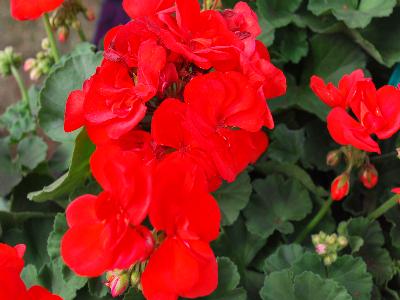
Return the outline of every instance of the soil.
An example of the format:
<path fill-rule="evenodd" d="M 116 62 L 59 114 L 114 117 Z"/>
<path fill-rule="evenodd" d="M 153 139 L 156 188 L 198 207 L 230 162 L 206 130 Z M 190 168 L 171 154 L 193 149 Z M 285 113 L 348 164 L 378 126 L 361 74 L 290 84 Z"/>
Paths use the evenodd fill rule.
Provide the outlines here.
<path fill-rule="evenodd" d="M 31 57 L 35 57 L 36 52 L 40 50 L 41 40 L 46 36 L 41 19 L 33 21 L 18 22 L 11 18 L 10 13 L 10 0 L 0 0 L 0 32 L 1 36 L 0 41 L 0 50 L 3 50 L 7 46 L 13 46 L 16 52 L 21 53 L 24 59 Z M 20 98 L 20 94 L 17 85 L 12 77 L 6 78 L 2 78 L 0 75 L 0 114 L 5 110 L 7 106 L 19 100 Z M 64 44 L 60 45 L 61 52 L 67 52 L 70 47 L 78 41 L 77 33 L 71 31 L 70 39 Z M 95 29 L 96 22 L 88 22 L 82 18 L 81 20 L 84 27 L 84 31 L 88 37 L 92 37 Z M 101 0 L 83 0 L 86 6 L 94 10 L 98 17 L 101 4 Z M 24 74 L 25 82 L 27 86 L 31 85 L 28 74 Z"/>

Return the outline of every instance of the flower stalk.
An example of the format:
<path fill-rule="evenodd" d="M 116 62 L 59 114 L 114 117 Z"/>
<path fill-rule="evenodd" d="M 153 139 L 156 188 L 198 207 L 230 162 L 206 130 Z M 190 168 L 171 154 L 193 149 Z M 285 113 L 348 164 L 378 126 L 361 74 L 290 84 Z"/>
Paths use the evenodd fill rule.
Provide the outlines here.
<path fill-rule="evenodd" d="M 58 63 L 60 60 L 60 55 L 59 50 L 57 47 L 56 41 L 51 26 L 48 14 L 46 12 L 43 16 L 43 20 L 46 32 L 47 33 L 50 44 L 51 50 L 56 63 Z"/>
<path fill-rule="evenodd" d="M 381 216 L 383 215 L 389 210 L 395 206 L 399 204 L 400 198 L 400 197 L 398 194 L 392 197 L 376 209 L 367 216 L 369 217 L 367 217 L 371 222 L 377 219 Z"/>
<path fill-rule="evenodd" d="M 333 200 L 329 197 L 327 201 L 323 204 L 318 212 L 314 217 L 307 225 L 295 240 L 295 243 L 301 243 L 313 230 L 321 221 L 325 216 L 330 209 L 331 205 L 333 204 Z"/>
<path fill-rule="evenodd" d="M 21 95 L 23 102 L 28 103 L 29 97 L 28 98 L 28 93 L 23 80 L 17 68 L 13 65 L 11 65 L 11 72 L 15 79 L 17 83 L 21 93 Z"/>

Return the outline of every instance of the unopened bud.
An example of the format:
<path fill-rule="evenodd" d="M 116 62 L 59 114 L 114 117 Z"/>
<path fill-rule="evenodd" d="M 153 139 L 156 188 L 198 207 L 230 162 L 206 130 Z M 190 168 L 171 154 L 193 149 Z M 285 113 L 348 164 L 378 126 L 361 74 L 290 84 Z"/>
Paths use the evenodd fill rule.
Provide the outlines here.
<path fill-rule="evenodd" d="M 338 165 L 340 161 L 341 157 L 341 151 L 339 150 L 333 150 L 335 151 L 330 151 L 327 155 L 326 160 L 326 164 L 331 167 L 334 167 Z"/>
<path fill-rule="evenodd" d="M 323 262 L 325 266 L 330 266 L 333 262 L 332 258 L 330 257 L 332 256 L 327 256 L 323 258 Z"/>
<path fill-rule="evenodd" d="M 320 236 L 317 234 L 313 235 L 312 236 L 312 243 L 315 245 L 320 244 L 322 242 Z"/>
<path fill-rule="evenodd" d="M 141 277 L 139 273 L 134 271 L 135 272 L 132 272 L 130 279 L 131 286 L 133 287 L 137 287 L 140 282 Z"/>
<path fill-rule="evenodd" d="M 81 27 L 81 22 L 79 20 L 75 19 L 76 20 L 73 20 L 71 24 L 72 28 L 76 29 L 74 30 L 79 30 Z"/>
<path fill-rule="evenodd" d="M 315 250 L 317 254 L 322 255 L 326 254 L 327 250 L 327 246 L 324 244 L 318 244 L 315 246 Z"/>
<path fill-rule="evenodd" d="M 93 10 L 91 9 L 87 9 L 85 13 L 85 16 L 88 21 L 94 21 L 95 19 L 95 14 Z"/>
<path fill-rule="evenodd" d="M 350 187 L 349 176 L 347 173 L 344 173 L 335 178 L 331 185 L 331 194 L 332 200 L 336 201 L 340 201 L 341 200 L 346 196 L 348 195 Z"/>
<path fill-rule="evenodd" d="M 67 27 L 63 26 L 59 28 L 57 33 L 58 39 L 61 43 L 64 43 L 67 39 L 69 35 L 69 29 Z"/>
<path fill-rule="evenodd" d="M 50 43 L 48 38 L 44 38 L 43 40 L 42 38 L 41 46 L 43 50 L 51 49 L 50 48 Z"/>
<path fill-rule="evenodd" d="M 37 61 L 33 58 L 31 58 L 27 59 L 24 63 L 24 64 L 23 68 L 25 72 L 27 72 L 31 70 L 35 66 L 36 62 Z"/>
<path fill-rule="evenodd" d="M 339 236 L 337 240 L 338 243 L 341 248 L 345 248 L 348 244 L 348 242 L 347 238 L 343 236 Z"/>
<path fill-rule="evenodd" d="M 366 188 L 371 189 L 376 186 L 376 185 L 378 181 L 378 173 L 375 167 L 371 164 L 366 164 L 361 170 L 359 176 L 359 178 L 362 183 Z"/>
<path fill-rule="evenodd" d="M 112 296 L 115 297 L 122 295 L 127 289 L 129 285 L 129 276 L 126 272 L 121 273 L 115 272 L 108 272 L 106 275 L 107 282 L 105 284 L 110 290 Z"/>
<path fill-rule="evenodd" d="M 36 68 L 33 68 L 30 72 L 30 79 L 34 81 L 38 80 L 42 74 L 41 75 L 40 69 Z"/>
<path fill-rule="evenodd" d="M 11 72 L 12 67 L 19 68 L 20 64 L 21 66 L 22 59 L 21 55 L 15 53 L 13 47 L 8 46 L 10 47 L 6 47 L 3 51 L 0 51 L 0 75 L 4 76 L 8 76 L 12 73 Z"/>
<path fill-rule="evenodd" d="M 333 234 L 329 236 L 326 239 L 326 243 L 330 245 L 334 245 L 335 244 L 337 240 L 337 235 L 335 234 Z"/>

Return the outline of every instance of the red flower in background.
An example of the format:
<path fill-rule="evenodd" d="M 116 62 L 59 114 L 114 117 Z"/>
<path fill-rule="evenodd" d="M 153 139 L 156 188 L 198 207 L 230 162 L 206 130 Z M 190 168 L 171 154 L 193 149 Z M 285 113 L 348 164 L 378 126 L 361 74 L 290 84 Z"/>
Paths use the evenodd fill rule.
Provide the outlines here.
<path fill-rule="evenodd" d="M 98 276 L 108 270 L 129 268 L 134 263 L 146 259 L 153 249 L 153 239 L 149 230 L 140 224 L 146 216 L 150 202 L 151 190 L 151 177 L 148 169 L 134 152 L 123 152 L 116 150 L 111 147 L 105 146 L 96 150 L 91 160 L 93 174 L 105 191 L 98 196 L 86 195 L 79 197 L 68 206 L 66 213 L 69 229 L 62 239 L 61 252 L 64 260 L 69 267 L 82 276 Z"/>
<path fill-rule="evenodd" d="M 329 114 L 327 120 L 329 132 L 334 140 L 341 145 L 352 145 L 357 148 L 365 151 L 381 153 L 378 143 L 371 137 L 372 133 L 380 139 L 388 139 L 400 129 L 400 90 L 392 86 L 384 86 L 377 90 L 371 79 L 365 79 L 361 70 L 356 70 L 352 74 L 343 76 L 339 84 L 339 88 L 334 87 L 332 83 L 325 85 L 320 78 L 313 76 L 311 80 L 311 87 L 320 99 L 333 108 Z M 354 119 L 348 112 L 350 109 L 357 119 Z"/>
<path fill-rule="evenodd" d="M 64 0 L 10 0 L 11 8 L 11 13 L 12 17 L 18 20 L 33 20 L 38 18 L 42 16 L 43 14 L 54 10 L 62 4 Z"/>
<path fill-rule="evenodd" d="M 24 266 L 23 256 L 27 247 L 21 244 L 14 247 L 12 247 L 6 244 L 0 243 L 0 292 L 1 290 L 0 298 L 3 299 L 26 300 L 63 300 L 58 296 L 52 294 L 44 288 L 40 286 L 34 286 L 29 289 L 28 290 L 20 277 L 20 274 Z"/>
<path fill-rule="evenodd" d="M 135 18 L 154 15 L 159 12 L 173 7 L 175 0 L 144 0 L 146 1 L 140 0 L 123 0 L 123 7 L 126 12 L 131 18 Z"/>
<path fill-rule="evenodd" d="M 324 103 L 333 108 L 337 107 L 341 107 L 347 109 L 349 105 L 350 100 L 354 95 L 357 81 L 364 79 L 364 72 L 360 69 L 358 69 L 349 74 L 344 75 L 340 81 L 338 87 L 335 87 L 331 81 L 326 85 L 322 78 L 314 75 L 311 78 L 310 86 L 313 91 Z"/>
<path fill-rule="evenodd" d="M 400 188 L 396 188 L 392 189 L 392 192 L 398 194 L 400 194 Z"/>
<path fill-rule="evenodd" d="M 215 257 L 208 243 L 219 236 L 220 213 L 217 202 L 208 192 L 206 180 L 198 167 L 181 160 L 177 160 L 173 162 L 167 161 L 161 162 L 156 171 L 155 178 L 154 198 L 150 210 L 150 220 L 155 229 L 163 231 L 167 237 L 151 257 L 142 277 L 143 293 L 148 300 L 157 299 L 177 299 L 178 296 L 192 298 L 208 295 L 217 287 L 218 280 L 217 265 Z"/>

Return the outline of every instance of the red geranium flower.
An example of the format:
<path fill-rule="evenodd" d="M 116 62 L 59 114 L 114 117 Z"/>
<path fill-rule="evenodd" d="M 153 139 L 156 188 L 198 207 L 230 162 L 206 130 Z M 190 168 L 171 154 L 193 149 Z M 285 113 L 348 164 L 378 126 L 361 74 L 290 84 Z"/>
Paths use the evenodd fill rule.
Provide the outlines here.
<path fill-rule="evenodd" d="M 350 101 L 354 94 L 357 81 L 364 79 L 364 74 L 362 70 L 358 69 L 349 74 L 344 75 L 340 81 L 338 87 L 335 87 L 331 81 L 326 85 L 323 79 L 315 75 L 311 77 L 310 86 L 313 91 L 324 103 L 333 108 L 336 107 L 341 107 L 347 109 Z"/>
<path fill-rule="evenodd" d="M 96 150 L 91 160 L 93 174 L 105 191 L 98 196 L 86 195 L 79 197 L 69 205 L 66 212 L 69 229 L 62 239 L 61 252 L 66 264 L 78 274 L 85 276 L 98 276 L 108 270 L 129 268 L 133 263 L 145 259 L 153 249 L 153 239 L 149 230 L 139 224 L 146 218 L 150 199 L 151 177 L 147 168 L 135 153 L 118 151 L 109 146 L 105 146 Z"/>
<path fill-rule="evenodd" d="M 393 188 L 392 191 L 393 193 L 400 194 L 400 188 Z"/>
<path fill-rule="evenodd" d="M 265 101 L 250 83 L 246 77 L 237 72 L 214 72 L 206 75 L 196 77 L 187 85 L 184 94 L 185 101 L 188 106 L 188 121 L 190 128 L 196 139 L 208 152 L 213 159 L 221 177 L 228 181 L 233 181 L 240 172 L 244 170 L 247 165 L 256 161 L 268 146 L 268 140 L 265 134 L 260 130 L 265 122 L 270 116 L 269 110 Z"/>
<path fill-rule="evenodd" d="M 207 182 L 197 166 L 182 160 L 160 162 L 155 174 L 154 198 L 152 202 L 149 215 L 152 224 L 156 229 L 164 232 L 168 236 L 150 258 L 149 262 L 142 276 L 143 293 L 148 300 L 157 299 L 177 299 L 178 296 L 192 298 L 209 295 L 217 286 L 218 280 L 217 264 L 215 257 L 208 243 L 218 237 L 220 221 L 220 212 L 217 203 L 207 191 Z"/>
<path fill-rule="evenodd" d="M 105 143 L 111 139 L 117 139 L 131 130 L 142 120 L 146 112 L 146 108 L 145 103 L 155 95 L 158 89 L 160 73 L 165 64 L 165 50 L 157 45 L 154 41 L 149 40 L 142 43 L 138 50 L 137 72 L 133 78 L 128 67 L 121 63 L 104 60 L 101 66 L 97 70 L 96 74 L 84 83 L 83 91 L 75 91 L 71 93 L 67 101 L 66 105 L 64 129 L 68 132 L 72 131 L 84 125 L 86 126 L 88 133 L 92 140 L 97 144 Z"/>
<path fill-rule="evenodd" d="M 18 20 L 33 20 L 41 17 L 44 13 L 49 12 L 54 10 L 62 4 L 65 0 L 11 0 L 11 13 L 12 17 Z"/>
<path fill-rule="evenodd" d="M 400 90 L 392 86 L 385 86 L 377 90 L 371 80 L 363 78 L 363 74 L 361 70 L 357 70 L 350 74 L 343 77 L 339 84 L 339 88 L 334 87 L 330 82 L 326 87 L 320 78 L 314 76 L 311 80 L 311 87 L 316 94 L 326 103 L 332 107 L 334 107 L 327 117 L 328 129 L 333 139 L 338 143 L 342 145 L 352 145 L 357 148 L 365 151 L 380 153 L 380 148 L 376 141 L 372 139 L 371 135 L 374 134 L 380 139 L 388 139 L 400 129 Z M 350 116 L 346 109 L 351 109 L 357 120 Z"/>
<path fill-rule="evenodd" d="M 1 299 L 28 300 L 63 300 L 58 296 L 52 294 L 44 288 L 40 286 L 33 286 L 28 290 L 20 277 L 20 274 L 24 265 L 23 256 L 27 247 L 21 244 L 14 247 L 8 246 L 10 245 L 0 243 L 0 283 Z"/>

